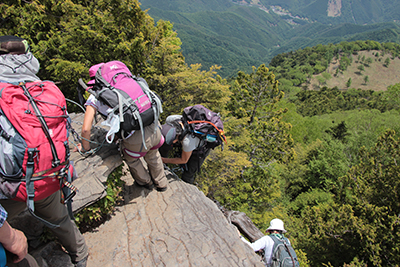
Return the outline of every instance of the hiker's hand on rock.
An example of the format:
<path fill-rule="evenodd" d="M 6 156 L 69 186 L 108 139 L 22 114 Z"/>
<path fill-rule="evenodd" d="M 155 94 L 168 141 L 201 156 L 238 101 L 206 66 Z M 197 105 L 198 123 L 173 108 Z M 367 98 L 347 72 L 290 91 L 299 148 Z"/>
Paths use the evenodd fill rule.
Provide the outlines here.
<path fill-rule="evenodd" d="M 82 144 L 80 143 L 78 144 L 77 144 L 73 151 L 73 152 L 77 152 L 82 150 Z"/>
<path fill-rule="evenodd" d="M 78 152 L 78 151 L 82 153 L 86 153 L 86 152 L 90 151 L 90 147 L 89 149 L 85 149 L 81 143 L 80 143 L 74 148 L 74 152 Z"/>

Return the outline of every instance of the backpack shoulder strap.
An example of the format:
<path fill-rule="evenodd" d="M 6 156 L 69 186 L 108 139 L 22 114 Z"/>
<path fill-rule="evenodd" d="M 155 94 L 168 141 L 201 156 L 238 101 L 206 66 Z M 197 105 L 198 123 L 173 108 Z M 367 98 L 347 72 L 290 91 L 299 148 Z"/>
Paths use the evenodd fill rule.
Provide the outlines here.
<path fill-rule="evenodd" d="M 102 76 L 101 72 L 101 68 L 102 69 L 100 66 L 95 75 L 96 84 L 97 83 L 98 83 L 103 86 L 106 87 L 112 86 L 105 80 L 106 79 Z"/>
<path fill-rule="evenodd" d="M 275 252 L 275 250 L 278 245 L 279 244 L 283 242 L 274 235 L 269 235 L 269 237 L 273 240 L 274 244 L 273 249 L 273 255 Z"/>
<path fill-rule="evenodd" d="M 154 125 L 155 123 L 154 130 L 154 134 L 157 130 L 157 121 L 158 123 L 160 113 L 163 113 L 161 98 L 155 93 L 151 91 L 145 79 L 132 75 L 131 78 L 135 80 L 139 85 L 150 100 L 152 104 L 151 106 L 152 106 L 154 117 Z"/>

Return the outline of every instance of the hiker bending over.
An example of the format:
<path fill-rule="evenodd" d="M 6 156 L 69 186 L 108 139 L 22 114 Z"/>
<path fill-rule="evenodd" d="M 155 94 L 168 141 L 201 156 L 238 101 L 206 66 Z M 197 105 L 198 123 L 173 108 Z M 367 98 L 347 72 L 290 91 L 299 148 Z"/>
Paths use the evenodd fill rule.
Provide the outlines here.
<path fill-rule="evenodd" d="M 35 213 L 41 218 L 51 223 L 59 225 L 60 226 L 50 230 L 58 237 L 59 241 L 68 252 L 75 266 L 82 267 L 86 266 L 88 254 L 88 250 L 83 236 L 80 232 L 75 223 L 70 217 L 66 206 L 60 202 L 61 196 L 60 189 L 43 199 L 35 200 Z M 14 83 L 36 81 L 41 80 L 36 76 L 40 66 L 38 61 L 31 52 L 27 41 L 21 38 L 13 36 L 0 36 L 0 82 Z M 1 199 L 0 203 L 8 213 L 8 219 L 11 219 L 26 209 L 26 203 L 21 201 L 17 201 L 13 199 Z M 21 257 L 22 253 L 17 256 Z"/>
<path fill-rule="evenodd" d="M 7 266 L 11 267 L 15 265 L 12 264 L 20 262 L 26 266 L 33 267 L 37 267 L 38 265 L 36 261 L 32 256 L 28 254 L 28 246 L 27 239 L 24 234 L 24 233 L 18 230 L 11 227 L 6 220 L 7 218 L 7 213 L 5 209 L 0 205 L 0 243 L 4 248 L 6 250 L 14 255 L 14 258 L 8 257 Z M 5 251 L 0 248 L 0 266 L 6 266 L 6 257 Z"/>
<path fill-rule="evenodd" d="M 183 169 L 182 180 L 190 184 L 194 184 L 195 176 L 199 171 L 201 166 L 206 158 L 209 154 L 211 149 L 206 148 L 201 144 L 206 141 L 200 139 L 200 138 L 191 134 L 186 134 L 183 138 L 182 135 L 184 130 L 181 121 L 182 115 L 172 115 L 167 117 L 166 122 L 162 127 L 162 133 L 165 139 L 165 145 L 168 146 L 178 143 L 182 146 L 182 152 L 180 157 L 171 158 L 167 158 L 167 153 L 163 154 L 162 162 L 166 163 L 183 165 Z M 200 147 L 202 149 L 196 149 Z"/>
<path fill-rule="evenodd" d="M 162 160 L 158 148 L 164 143 L 164 139 L 161 133 L 159 121 L 145 127 L 143 132 L 144 136 L 140 130 L 134 130 L 128 134 L 125 138 L 120 139 L 121 149 L 124 159 L 129 167 L 131 174 L 135 181 L 136 185 L 152 190 L 156 186 L 156 190 L 161 192 L 166 191 L 168 182 L 165 174 Z M 107 117 L 109 107 L 91 94 L 85 104 L 86 110 L 81 134 L 82 138 L 82 144 L 78 144 L 78 149 L 84 152 L 91 150 L 89 141 L 91 133 L 91 129 L 96 112 L 98 112 L 105 117 Z M 92 79 L 88 84 L 89 86 L 95 84 L 95 77 L 97 70 L 105 64 L 101 63 L 90 67 L 89 74 Z M 142 144 L 144 139 L 145 146 Z"/>
<path fill-rule="evenodd" d="M 265 232 L 270 234 L 259 239 L 252 243 L 248 241 L 242 236 L 238 230 L 239 235 L 243 242 L 247 243 L 252 249 L 256 252 L 263 250 L 264 252 L 264 262 L 266 266 L 271 266 L 274 261 L 278 261 L 282 258 L 286 258 L 286 260 L 290 261 L 290 265 L 283 265 L 286 266 L 292 266 L 296 267 L 299 266 L 296 254 L 292 248 L 288 239 L 282 235 L 287 232 L 284 228 L 284 224 L 282 220 L 276 218 L 276 219 L 271 220 L 270 225 Z M 278 245 L 282 245 L 287 248 L 289 248 L 290 254 L 285 255 L 281 252 L 278 256 Z M 275 266 L 282 266 L 279 264 Z M 285 241 L 286 245 L 283 245 Z M 283 250 L 287 250 L 284 247 Z"/>

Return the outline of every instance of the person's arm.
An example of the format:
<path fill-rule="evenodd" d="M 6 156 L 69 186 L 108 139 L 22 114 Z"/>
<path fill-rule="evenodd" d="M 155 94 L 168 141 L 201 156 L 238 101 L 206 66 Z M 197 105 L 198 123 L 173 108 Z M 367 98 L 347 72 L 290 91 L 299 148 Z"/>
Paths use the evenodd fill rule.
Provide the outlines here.
<path fill-rule="evenodd" d="M 266 240 L 267 242 L 266 236 L 263 237 L 259 239 L 252 243 L 251 243 L 242 236 L 240 236 L 241 240 L 247 244 L 256 252 L 266 248 L 267 245 Z"/>
<path fill-rule="evenodd" d="M 94 118 L 95 115 L 97 110 L 92 106 L 88 105 L 86 107 L 86 111 L 84 117 L 82 128 L 81 132 L 82 140 L 81 139 L 82 144 L 78 144 L 77 146 L 79 150 L 83 147 L 84 150 L 88 151 L 91 149 L 89 139 L 90 141 L 91 130 Z"/>
<path fill-rule="evenodd" d="M 189 160 L 192 154 L 193 150 L 194 150 L 199 146 L 200 140 L 199 138 L 190 136 L 191 135 L 186 135 L 181 142 L 182 146 L 182 153 L 180 158 L 162 158 L 163 162 L 163 163 L 180 164 L 186 164 Z"/>
<path fill-rule="evenodd" d="M 183 150 L 180 158 L 162 158 L 163 163 L 178 164 L 186 164 L 191 156 L 192 152 L 192 151 L 187 152 Z"/>
<path fill-rule="evenodd" d="M 13 261 L 16 263 L 24 259 L 28 252 L 28 247 L 27 240 L 24 233 L 11 227 L 6 220 L 8 214 L 0 204 L 0 242 L 6 250 L 10 252 L 15 255 Z"/>

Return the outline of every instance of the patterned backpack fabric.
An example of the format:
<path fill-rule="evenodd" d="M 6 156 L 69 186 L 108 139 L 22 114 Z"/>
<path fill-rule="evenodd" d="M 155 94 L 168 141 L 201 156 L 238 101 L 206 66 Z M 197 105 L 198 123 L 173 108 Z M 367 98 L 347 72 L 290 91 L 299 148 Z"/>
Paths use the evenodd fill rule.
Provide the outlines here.
<path fill-rule="evenodd" d="M 143 134 L 143 128 L 153 123 L 158 121 L 160 113 L 162 113 L 162 106 L 160 98 L 153 92 L 149 88 L 147 83 L 143 78 L 139 78 L 133 75 L 124 63 L 117 61 L 112 61 L 102 64 L 97 64 L 98 68 L 95 75 L 93 84 L 89 83 L 86 87 L 87 91 L 94 95 L 99 100 L 110 107 L 108 114 L 119 116 L 120 126 L 120 134 L 123 138 L 125 134 L 129 134 L 133 130 L 141 130 Z"/>
<path fill-rule="evenodd" d="M 184 126 L 185 131 L 181 135 L 182 138 L 189 133 L 198 137 L 202 140 L 204 140 L 203 145 L 204 143 L 205 148 L 210 148 L 212 149 L 220 145 L 221 145 L 221 150 L 223 150 L 223 144 L 226 140 L 223 129 L 223 123 L 221 118 L 219 114 L 212 111 L 208 109 L 201 105 L 193 105 L 195 106 L 186 107 L 183 112 L 182 117 L 182 122 Z"/>
<path fill-rule="evenodd" d="M 268 237 L 271 237 L 274 242 L 272 258 L 271 267 L 300 267 L 296 253 L 293 248 L 290 244 L 287 238 L 284 237 L 281 239 L 276 236 L 272 234 Z"/>
<path fill-rule="evenodd" d="M 65 97 L 56 85 L 49 81 L 37 81 L 24 84 L 0 83 L 0 198 L 27 202 L 28 210 L 36 217 L 41 220 L 49 226 L 54 226 L 37 217 L 34 213 L 34 201 L 44 199 L 61 188 L 66 195 L 66 201 L 73 197 L 76 189 L 70 184 L 75 176 L 73 167 L 69 160 L 70 153 L 68 139 L 68 117 Z M 64 190 L 69 188 L 74 190 L 70 193 Z"/>

